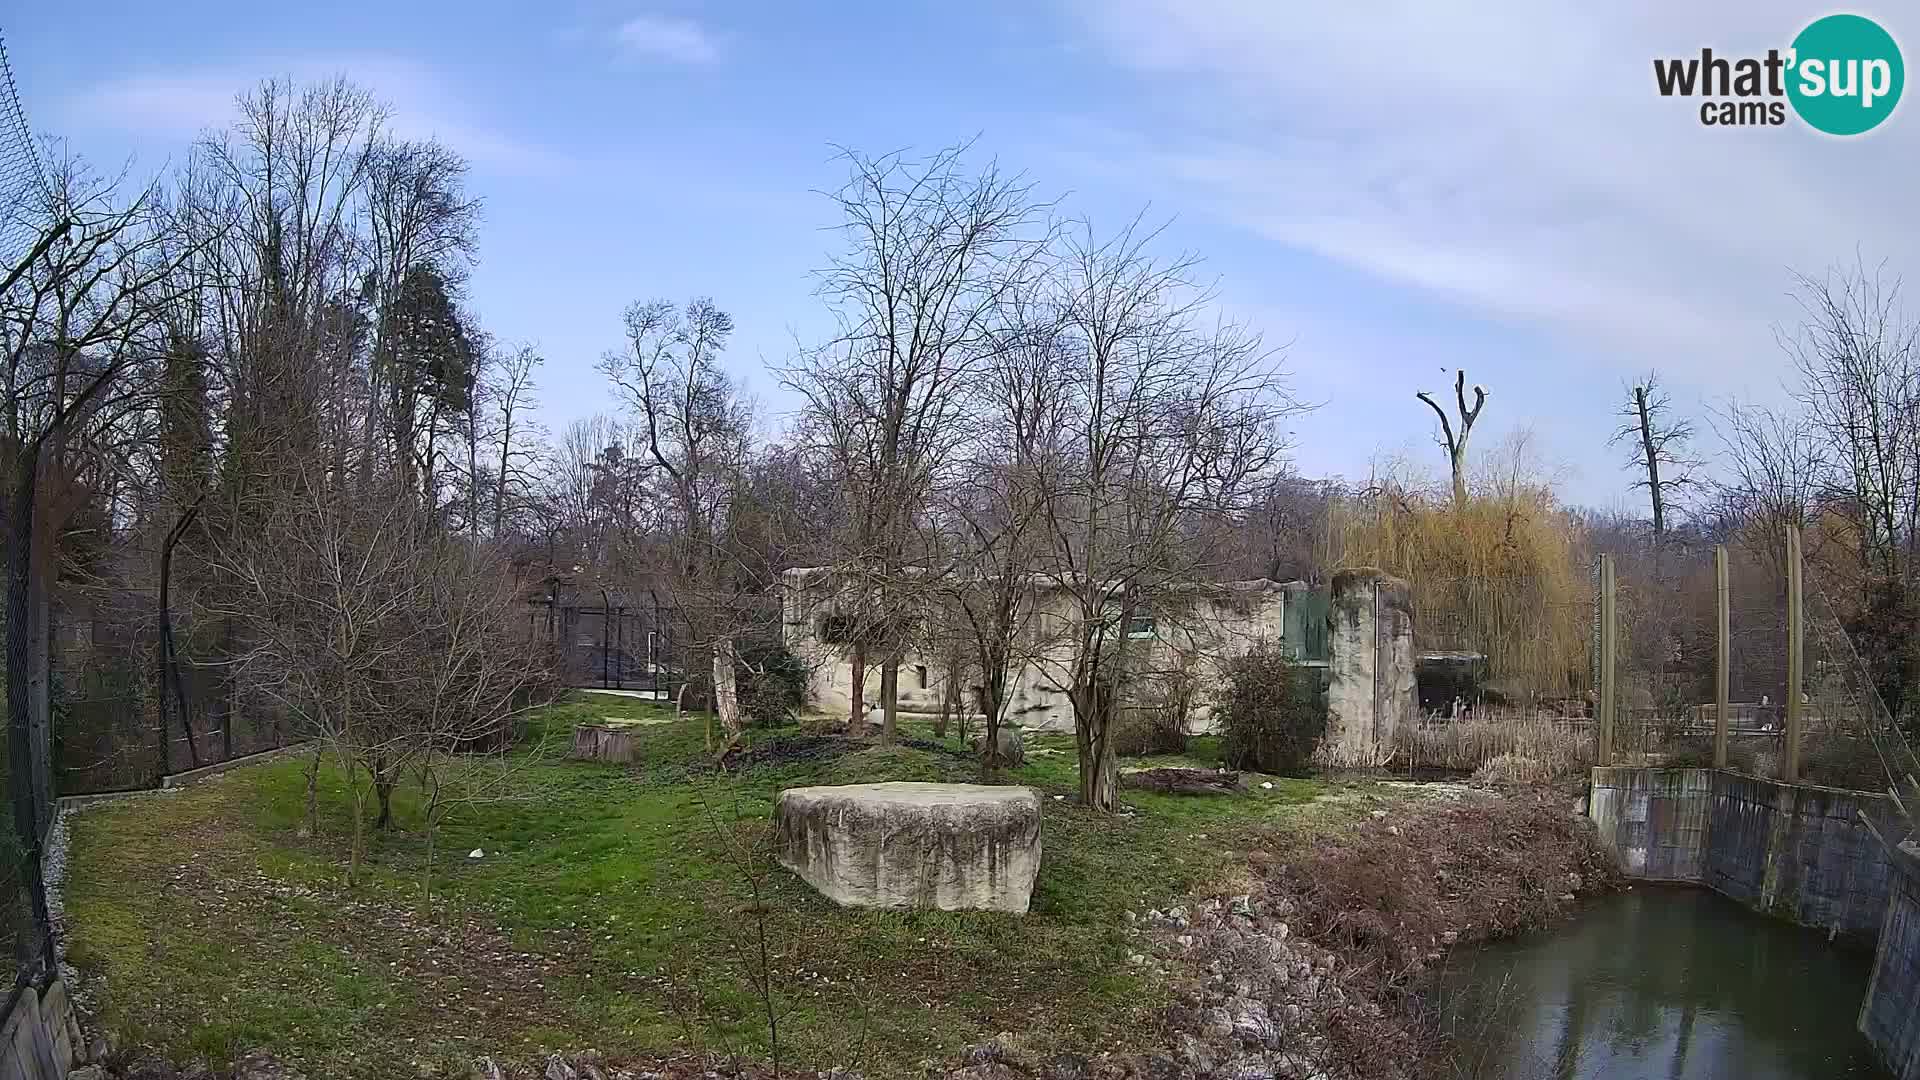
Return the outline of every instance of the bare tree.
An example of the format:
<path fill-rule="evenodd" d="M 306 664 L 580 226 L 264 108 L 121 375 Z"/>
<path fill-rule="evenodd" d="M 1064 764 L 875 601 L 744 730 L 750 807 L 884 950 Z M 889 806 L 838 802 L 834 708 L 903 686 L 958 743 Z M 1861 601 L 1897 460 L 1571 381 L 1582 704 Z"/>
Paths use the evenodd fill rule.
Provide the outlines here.
<path fill-rule="evenodd" d="M 1629 447 L 1628 467 L 1640 474 L 1632 486 L 1647 490 L 1651 508 L 1653 536 L 1656 548 L 1666 535 L 1668 519 L 1680 494 L 1696 486 L 1697 461 L 1689 454 L 1695 431 L 1692 421 L 1672 416 L 1671 398 L 1659 384 L 1656 374 L 1650 372 L 1642 382 L 1629 388 L 1626 402 L 1619 411 L 1623 421 L 1610 440 L 1610 445 Z"/>
<path fill-rule="evenodd" d="M 1804 412 L 1803 420 L 1823 442 L 1826 460 L 1833 466 L 1828 491 L 1854 506 L 1862 533 L 1862 565 L 1883 582 L 1908 582 L 1914 551 L 1920 538 L 1920 414 L 1920 324 L 1905 317 L 1900 305 L 1901 280 L 1859 267 L 1817 279 L 1800 274 L 1796 279 L 1805 319 L 1796 330 L 1778 335 L 1799 376 L 1795 394 Z"/>
<path fill-rule="evenodd" d="M 1283 418 L 1300 407 L 1284 390 L 1273 355 L 1257 335 L 1236 324 L 1201 322 L 1213 294 L 1191 284 L 1192 257 L 1158 258 L 1149 251 L 1154 234 L 1135 225 L 1102 242 L 1085 231 L 1068 241 L 1052 289 L 1060 343 L 1046 350 L 1062 420 L 1037 453 L 1050 586 L 1067 600 L 1041 658 L 1071 700 L 1076 723 L 1082 801 L 1109 811 L 1116 805 L 1117 771 L 1111 736 L 1120 706 L 1131 691 L 1156 611 L 1210 576 L 1216 551 L 1195 537 L 1210 517 L 1231 509 L 1283 464 Z"/>
<path fill-rule="evenodd" d="M 626 311 L 627 349 L 606 355 L 600 366 L 635 415 L 650 466 L 662 475 L 676 513 L 666 536 L 668 574 L 677 612 L 694 627 L 694 645 L 710 654 L 715 712 L 731 743 L 743 728 L 736 683 L 738 642 L 749 597 L 764 583 L 743 583 L 728 555 L 726 536 L 735 499 L 750 451 L 752 411 L 720 366 L 720 357 L 733 330 L 733 319 L 707 299 L 697 299 L 680 309 L 665 301 L 635 304 Z"/>
<path fill-rule="evenodd" d="M 947 693 L 941 715 L 956 710 L 965 718 L 977 708 L 984 721 L 983 767 L 990 772 L 999 765 L 1000 734 L 1017 674 L 1031 658 L 1039 615 L 1035 589 L 1048 548 L 1043 519 L 1045 506 L 1041 470 L 1058 428 L 1067 420 L 1063 390 L 1055 378 L 1066 341 L 1056 315 L 1035 291 L 1022 290 L 1005 296 L 998 342 L 967 387 L 965 408 L 970 420 L 962 452 L 966 463 L 932 495 L 928 550 L 940 552 L 928 582 L 935 600 L 928 618 L 936 651 L 947 656 Z M 959 691 L 961 675 L 970 668 L 980 674 L 978 700 L 965 700 Z"/>
<path fill-rule="evenodd" d="M 1828 476 L 1827 450 L 1820 435 L 1786 412 L 1750 403 L 1729 401 L 1709 411 L 1709 423 L 1721 443 L 1721 477 L 1714 487 L 1718 513 L 1730 526 L 1754 525 L 1775 535 L 1784 524 L 1804 524 Z"/>
<path fill-rule="evenodd" d="M 1793 392 L 1800 410 L 1793 422 L 1816 439 L 1823 468 L 1809 524 L 1815 526 L 1810 559 L 1823 574 L 1843 585 L 1842 621 L 1871 669 L 1883 698 L 1897 717 L 1909 715 L 1920 698 L 1920 639 L 1911 630 L 1920 617 L 1920 423 L 1920 324 L 1903 310 L 1900 279 L 1884 270 L 1857 265 L 1835 269 L 1820 277 L 1796 277 L 1804 317 L 1798 327 L 1776 333 L 1795 370 Z"/>
<path fill-rule="evenodd" d="M 500 541 L 525 512 L 535 481 L 534 466 L 538 459 L 539 429 L 527 416 L 537 405 L 535 375 L 545 361 L 533 346 L 523 345 L 509 351 L 496 351 L 491 358 L 489 376 L 485 381 L 484 401 L 491 407 L 490 426 L 480 434 L 489 441 L 494 484 L 491 496 L 489 536 Z"/>
<path fill-rule="evenodd" d="M 1344 491 L 1336 480 L 1312 480 L 1287 471 L 1262 487 L 1223 539 L 1236 552 L 1232 576 L 1239 579 L 1265 578 L 1277 581 L 1300 579 L 1316 585 L 1325 585 L 1338 562 L 1338 537 L 1331 510 Z"/>
<path fill-rule="evenodd" d="M 1456 372 L 1455 395 L 1458 418 L 1458 432 L 1445 411 L 1427 391 L 1416 392 L 1416 397 L 1427 404 L 1434 412 L 1440 424 L 1439 444 L 1447 453 L 1451 475 L 1453 504 L 1457 508 L 1465 504 L 1467 497 L 1467 450 L 1470 433 L 1482 410 L 1487 394 L 1482 386 L 1474 385 L 1474 403 L 1470 408 L 1466 401 L 1466 379 L 1464 368 Z"/>
<path fill-rule="evenodd" d="M 906 595 L 931 583 L 910 544 L 928 495 L 964 438 L 963 389 L 994 349 L 1002 301 L 1027 283 L 1045 247 L 1044 207 L 1033 200 L 1028 183 L 990 164 L 976 173 L 966 171 L 967 144 L 916 161 L 898 153 L 875 158 L 848 151 L 849 181 L 831 196 L 839 212 L 845 245 L 819 275 L 819 290 L 840 323 L 837 335 L 784 372 L 783 379 L 802 399 L 800 431 L 807 446 L 829 462 L 848 514 L 834 563 L 851 587 L 844 592 L 853 672 L 852 725 L 861 719 L 869 649 L 880 648 L 883 739 L 891 739 L 896 724 L 898 667 L 905 631 L 893 624 L 899 613 L 914 606 Z"/>
<path fill-rule="evenodd" d="M 457 750 L 509 742 L 512 721 L 548 680 L 528 640 L 514 631 L 516 601 L 505 569 L 467 542 L 441 529 L 430 514 L 401 492 L 397 475 L 369 488 L 347 489 L 329 486 L 311 464 L 292 470 L 293 489 L 263 507 L 258 527 L 243 537 L 220 537 L 212 562 L 223 582 L 218 613 L 244 625 L 249 649 L 241 659 L 255 686 L 297 717 L 303 733 L 319 741 L 346 775 L 354 813 L 348 880 L 356 880 L 368 829 L 391 826 L 393 790 L 408 775 L 429 775 L 437 760 Z"/>

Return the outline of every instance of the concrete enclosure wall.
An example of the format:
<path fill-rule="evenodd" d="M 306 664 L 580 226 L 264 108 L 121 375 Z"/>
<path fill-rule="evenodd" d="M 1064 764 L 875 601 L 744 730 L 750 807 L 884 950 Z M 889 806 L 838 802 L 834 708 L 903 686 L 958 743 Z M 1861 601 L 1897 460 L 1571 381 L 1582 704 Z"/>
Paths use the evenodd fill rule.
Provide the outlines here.
<path fill-rule="evenodd" d="M 1225 661 L 1266 640 L 1301 655 L 1312 646 L 1297 617 L 1288 615 L 1311 590 L 1302 582 L 1283 584 L 1262 579 L 1169 589 L 1126 626 L 1118 626 L 1117 611 L 1103 631 L 1135 671 L 1150 675 L 1133 679 L 1132 695 L 1150 697 L 1172 672 L 1191 674 L 1194 692 L 1185 719 L 1189 733 L 1211 732 Z M 1026 591 L 1017 620 L 1023 628 L 1013 653 L 1022 658 L 1009 673 L 1005 721 L 1026 730 L 1072 731 L 1076 722 L 1062 674 L 1069 671 L 1078 645 L 1081 613 L 1076 595 L 1037 577 Z M 784 641 L 809 667 L 808 705 L 829 714 L 845 715 L 853 699 L 853 674 L 847 647 L 825 640 L 836 612 L 861 609 L 855 584 L 829 568 L 800 568 L 783 571 L 782 596 Z M 902 713 L 937 714 L 949 688 L 951 658 L 908 648 L 902 653 L 898 690 Z M 963 656 L 959 698 L 969 713 L 978 714 L 979 673 Z M 871 704 L 880 700 L 880 656 L 871 656 L 863 674 L 862 701 Z M 1130 700 L 1122 707 L 1149 705 L 1148 701 Z"/>
<path fill-rule="evenodd" d="M 1712 798 L 1712 771 L 1700 769 L 1655 769 L 1595 768 L 1589 814 L 1628 877 L 1650 880 L 1701 883 L 1706 862 L 1709 809 Z"/>
<path fill-rule="evenodd" d="M 1873 972 L 1857 1025 L 1897 1080 L 1920 1080 L 1920 858 L 1907 843 L 1891 861 L 1891 893 L 1880 937 Z"/>
<path fill-rule="evenodd" d="M 1884 796 L 1781 782 L 1708 769 L 1595 768 L 1589 814 L 1629 877 L 1702 884 L 1760 912 L 1870 942 L 1878 935 L 1887 906 L 1891 872 L 1881 846 L 1859 819 L 1862 810 L 1878 819 L 1887 813 Z"/>
<path fill-rule="evenodd" d="M 1880 818 L 1887 810 L 1884 796 L 1775 781 L 1721 772 L 1716 775 L 1709 831 L 1711 837 L 1704 884 L 1748 906 L 1800 924 L 1836 931 L 1869 942 L 1879 934 L 1886 910 L 1892 874 L 1883 846 L 1859 820 L 1862 811 Z"/>
<path fill-rule="evenodd" d="M 1332 579 L 1328 623 L 1329 678 L 1326 733 L 1318 755 L 1324 764 L 1336 767 L 1380 767 L 1391 757 L 1397 726 L 1414 723 L 1417 713 L 1412 611 L 1409 584 L 1371 567 L 1337 572 Z"/>

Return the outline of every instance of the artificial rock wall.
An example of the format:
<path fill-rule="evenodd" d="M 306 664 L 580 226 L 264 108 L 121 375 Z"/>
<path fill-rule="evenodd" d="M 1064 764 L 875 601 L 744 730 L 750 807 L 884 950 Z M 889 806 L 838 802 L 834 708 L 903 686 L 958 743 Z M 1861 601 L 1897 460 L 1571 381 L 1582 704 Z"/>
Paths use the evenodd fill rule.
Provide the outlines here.
<path fill-rule="evenodd" d="M 1402 724 L 1412 724 L 1417 717 L 1412 609 L 1409 584 L 1372 567 L 1338 571 L 1333 577 L 1327 618 L 1329 666 L 1326 735 L 1317 754 L 1324 766 L 1379 768 L 1392 756 L 1395 729 Z"/>
<path fill-rule="evenodd" d="M 1041 795 L 1036 789 L 1012 786 L 891 782 L 875 784 L 789 788 L 779 793 L 774 810 L 777 860 L 830 899 L 845 906 L 1027 912 L 1041 857 Z"/>

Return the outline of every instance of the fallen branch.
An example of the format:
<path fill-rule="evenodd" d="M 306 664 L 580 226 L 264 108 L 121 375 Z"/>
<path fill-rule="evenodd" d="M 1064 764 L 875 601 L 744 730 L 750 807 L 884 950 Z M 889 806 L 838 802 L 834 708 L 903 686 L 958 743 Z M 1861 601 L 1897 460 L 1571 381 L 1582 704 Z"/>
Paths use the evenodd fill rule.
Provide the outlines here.
<path fill-rule="evenodd" d="M 1154 768 L 1121 775 L 1121 787 L 1172 794 L 1195 795 L 1222 795 L 1242 792 L 1245 786 L 1240 774 L 1232 771 L 1185 768 Z"/>

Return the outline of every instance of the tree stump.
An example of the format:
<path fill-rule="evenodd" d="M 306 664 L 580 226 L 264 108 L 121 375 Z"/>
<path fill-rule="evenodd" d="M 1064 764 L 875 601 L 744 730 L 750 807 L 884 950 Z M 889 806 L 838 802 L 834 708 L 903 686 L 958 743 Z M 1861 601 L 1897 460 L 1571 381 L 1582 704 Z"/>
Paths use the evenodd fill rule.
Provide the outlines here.
<path fill-rule="evenodd" d="M 601 725 L 581 724 L 576 726 L 571 757 L 576 760 L 594 760 L 598 758 L 598 746 L 600 737 L 607 729 Z"/>
<path fill-rule="evenodd" d="M 625 765 L 634 761 L 635 749 L 632 732 L 608 725 L 583 723 L 576 727 L 571 757 L 576 760 L 592 760 Z"/>

